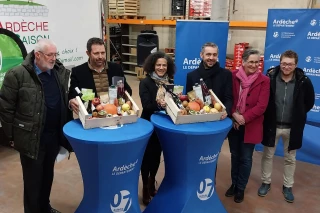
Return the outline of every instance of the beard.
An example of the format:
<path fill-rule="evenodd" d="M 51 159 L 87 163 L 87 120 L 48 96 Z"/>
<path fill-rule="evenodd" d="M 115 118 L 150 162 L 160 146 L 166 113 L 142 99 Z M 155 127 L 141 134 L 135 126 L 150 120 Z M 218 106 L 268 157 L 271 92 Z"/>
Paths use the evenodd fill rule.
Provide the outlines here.
<path fill-rule="evenodd" d="M 104 58 L 100 58 L 102 59 L 96 59 L 92 60 L 93 65 L 96 66 L 100 66 L 105 64 L 106 63 L 106 59 Z"/>
<path fill-rule="evenodd" d="M 207 65 L 209 64 L 205 61 L 203 61 L 204 67 L 207 68 L 212 68 L 216 63 L 216 61 L 210 61 L 211 64 L 212 62 L 212 65 Z"/>
<path fill-rule="evenodd" d="M 49 70 L 53 69 L 54 65 L 54 63 L 50 64 L 52 63 L 47 62 L 44 62 L 40 63 L 40 65 L 43 69 L 48 70 Z"/>

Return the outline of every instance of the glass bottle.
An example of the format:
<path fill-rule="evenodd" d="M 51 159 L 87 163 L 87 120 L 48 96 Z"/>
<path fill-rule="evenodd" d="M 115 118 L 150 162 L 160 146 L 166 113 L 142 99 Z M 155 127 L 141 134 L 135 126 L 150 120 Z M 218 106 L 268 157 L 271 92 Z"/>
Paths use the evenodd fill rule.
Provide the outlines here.
<path fill-rule="evenodd" d="M 171 95 L 174 102 L 178 107 L 180 109 L 184 109 L 183 105 L 179 97 L 177 96 L 179 95 L 177 95 L 170 90 L 168 88 L 164 83 L 163 86 L 170 95 Z"/>
<path fill-rule="evenodd" d="M 115 99 L 117 99 L 117 90 L 116 86 L 112 85 L 109 87 L 109 102 L 110 104 L 114 104 Z"/>
<path fill-rule="evenodd" d="M 87 110 L 88 114 L 92 114 L 92 100 L 89 100 L 88 103 Z"/>
<path fill-rule="evenodd" d="M 117 83 L 117 97 L 118 101 L 117 112 L 118 115 L 122 115 L 122 109 L 121 111 L 122 106 L 125 102 L 125 94 L 124 85 L 122 81 L 123 80 L 119 80 Z"/>
<path fill-rule="evenodd" d="M 75 87 L 75 90 L 80 98 L 81 99 L 83 95 L 82 93 L 78 87 Z"/>
<path fill-rule="evenodd" d="M 124 85 L 122 81 L 123 80 L 119 80 L 117 83 L 117 98 L 120 99 L 118 98 L 123 98 L 124 100 L 125 96 L 124 98 L 125 94 Z"/>
<path fill-rule="evenodd" d="M 205 105 L 209 105 L 212 104 L 211 97 L 209 90 L 207 86 L 203 80 L 204 79 L 200 78 L 200 83 L 201 87 L 204 100 L 205 104 Z"/>

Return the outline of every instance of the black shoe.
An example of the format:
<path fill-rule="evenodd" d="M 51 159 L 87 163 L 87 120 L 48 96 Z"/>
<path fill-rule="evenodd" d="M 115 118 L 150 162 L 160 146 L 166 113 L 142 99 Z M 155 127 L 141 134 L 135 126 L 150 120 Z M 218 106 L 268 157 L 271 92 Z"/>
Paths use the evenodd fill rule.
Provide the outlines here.
<path fill-rule="evenodd" d="M 61 212 L 51 207 L 50 211 L 48 212 L 51 213 L 61 213 Z"/>
<path fill-rule="evenodd" d="M 227 191 L 226 191 L 225 195 L 226 197 L 230 197 L 234 196 L 236 187 L 235 186 L 233 183 Z"/>
<path fill-rule="evenodd" d="M 239 203 L 241 203 L 244 199 L 244 190 L 237 189 L 234 197 L 234 202 Z"/>

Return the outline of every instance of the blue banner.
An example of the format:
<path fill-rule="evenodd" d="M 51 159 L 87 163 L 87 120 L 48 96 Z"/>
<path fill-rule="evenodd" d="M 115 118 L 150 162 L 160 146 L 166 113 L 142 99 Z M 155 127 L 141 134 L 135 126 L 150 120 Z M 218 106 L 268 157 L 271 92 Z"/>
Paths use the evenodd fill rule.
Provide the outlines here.
<path fill-rule="evenodd" d="M 320 53 L 318 48 L 320 43 L 320 9 L 270 9 L 268 12 L 268 19 L 266 35 L 265 52 L 264 60 L 265 58 L 264 71 L 272 67 L 280 64 L 280 54 L 287 50 L 292 50 L 298 53 L 299 58 L 298 67 L 304 70 L 305 74 L 310 78 L 314 86 L 316 99 L 315 104 L 311 111 L 308 114 L 307 120 L 316 123 L 320 123 Z"/>
<path fill-rule="evenodd" d="M 186 79 L 187 73 L 193 70 L 197 69 L 201 61 L 200 54 L 202 45 L 207 42 L 212 42 L 218 45 L 219 49 L 219 55 L 218 59 L 221 67 L 225 67 L 226 55 L 227 44 L 229 24 L 228 22 L 221 22 L 203 21 L 205 20 L 197 21 L 190 21 L 178 20 L 176 27 L 176 41 L 175 62 L 177 69 L 174 80 L 176 85 L 186 86 Z"/>

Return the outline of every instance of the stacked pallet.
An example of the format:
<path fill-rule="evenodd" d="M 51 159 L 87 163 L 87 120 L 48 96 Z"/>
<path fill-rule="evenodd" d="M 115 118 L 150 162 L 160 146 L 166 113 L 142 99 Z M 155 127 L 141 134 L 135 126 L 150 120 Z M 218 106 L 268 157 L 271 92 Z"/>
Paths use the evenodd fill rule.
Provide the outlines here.
<path fill-rule="evenodd" d="M 111 16 L 116 16 L 117 14 L 117 0 L 109 0 L 109 6 L 108 4 L 109 8 L 108 6 L 109 10 L 108 15 Z"/>
<path fill-rule="evenodd" d="M 128 15 L 137 16 L 138 14 L 138 4 L 137 0 L 118 0 L 117 7 L 117 8 L 118 15 Z"/>
<path fill-rule="evenodd" d="M 109 0 L 109 16 L 138 16 L 140 11 L 140 0 Z"/>

